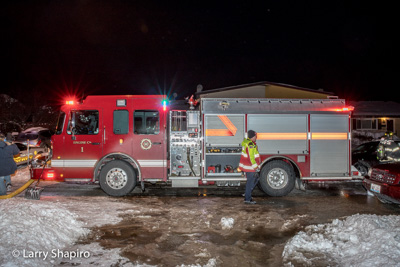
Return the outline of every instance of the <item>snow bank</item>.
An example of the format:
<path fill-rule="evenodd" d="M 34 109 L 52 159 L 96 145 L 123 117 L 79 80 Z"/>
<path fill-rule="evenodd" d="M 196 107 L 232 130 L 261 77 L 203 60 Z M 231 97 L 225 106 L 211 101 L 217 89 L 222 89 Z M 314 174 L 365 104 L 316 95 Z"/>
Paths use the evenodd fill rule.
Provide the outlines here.
<path fill-rule="evenodd" d="M 7 199 L 1 201 L 0 212 L 0 234 L 1 238 L 0 247 L 0 254 L 4 255 L 0 260 L 0 266 L 23 266 L 23 265 L 30 266 L 35 262 L 51 262 L 51 254 L 55 248 L 55 253 L 60 253 L 56 249 L 61 249 L 89 233 L 88 229 L 84 228 L 84 223 L 78 220 L 76 215 L 65 209 L 62 205 L 55 203 L 38 202 L 33 200 L 11 199 Z M 14 260 L 8 265 L 7 264 L 14 256 Z"/>
<path fill-rule="evenodd" d="M 300 232 L 287 242 L 283 252 L 283 260 L 286 266 L 322 266 L 380 266 L 399 266 L 400 256 L 400 216 L 395 216 L 361 215 L 357 214 L 349 217 L 343 220 L 336 219 L 330 224 L 311 225 L 305 228 L 305 231 Z"/>
<path fill-rule="evenodd" d="M 131 205 L 109 197 L 50 197 L 42 196 L 40 201 L 24 199 L 22 194 L 13 198 L 0 201 L 0 256 L 0 266 L 51 266 L 61 262 L 78 263 L 87 266 L 93 263 L 101 264 L 110 262 L 109 266 L 116 262 L 122 262 L 126 264 L 129 260 L 120 256 L 119 249 L 104 250 L 96 243 L 85 245 L 73 246 L 79 239 L 84 238 L 90 232 L 89 228 L 109 224 L 117 224 L 122 220 L 121 213 L 130 212 Z M 12 176 L 12 182 L 17 188 L 29 180 L 28 168 L 18 169 L 16 175 Z M 108 262 L 100 256 L 95 255 L 107 255 Z M 108 210 L 106 212 L 99 212 L 99 208 Z M 123 266 L 139 266 L 130 264 Z"/>

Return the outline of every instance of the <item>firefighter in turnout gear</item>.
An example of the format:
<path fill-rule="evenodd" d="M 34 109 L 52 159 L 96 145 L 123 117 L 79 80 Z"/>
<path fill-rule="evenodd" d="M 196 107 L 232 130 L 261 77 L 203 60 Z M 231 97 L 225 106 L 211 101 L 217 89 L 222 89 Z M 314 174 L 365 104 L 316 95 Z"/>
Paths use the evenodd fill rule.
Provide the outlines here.
<path fill-rule="evenodd" d="M 247 134 L 247 138 L 244 139 L 242 143 L 242 152 L 239 165 L 239 169 L 246 174 L 247 179 L 245 193 L 245 204 L 256 204 L 256 202 L 252 200 L 252 192 L 254 188 L 258 182 L 261 160 L 256 143 L 257 134 L 254 130 L 249 130 Z"/>
<path fill-rule="evenodd" d="M 392 132 L 387 132 L 381 139 L 378 148 L 377 153 L 377 157 L 380 162 L 391 162 L 400 161 L 400 148 L 399 143 L 394 141 L 394 137 Z"/>

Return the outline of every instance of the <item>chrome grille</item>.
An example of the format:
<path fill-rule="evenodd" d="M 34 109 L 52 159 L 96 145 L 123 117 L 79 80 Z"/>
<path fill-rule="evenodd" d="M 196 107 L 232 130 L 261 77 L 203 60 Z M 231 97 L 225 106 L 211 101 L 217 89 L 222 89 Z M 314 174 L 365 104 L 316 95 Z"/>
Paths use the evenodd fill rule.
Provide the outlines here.
<path fill-rule="evenodd" d="M 378 169 L 373 169 L 370 179 L 384 183 L 391 184 L 395 184 L 396 176 L 397 175 L 392 174 L 387 171 Z"/>

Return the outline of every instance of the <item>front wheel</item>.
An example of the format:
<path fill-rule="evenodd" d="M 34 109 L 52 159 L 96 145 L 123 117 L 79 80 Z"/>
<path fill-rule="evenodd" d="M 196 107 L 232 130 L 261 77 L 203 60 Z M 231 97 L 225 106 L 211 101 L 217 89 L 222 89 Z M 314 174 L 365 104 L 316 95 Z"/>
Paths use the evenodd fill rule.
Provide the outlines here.
<path fill-rule="evenodd" d="M 137 181 L 135 172 L 132 166 L 128 163 L 124 161 L 119 160 L 115 160 L 108 163 L 101 169 L 100 176 L 100 186 L 105 193 L 112 196 L 124 196 L 129 193 L 135 188 Z"/>
<path fill-rule="evenodd" d="M 295 185 L 295 173 L 291 165 L 283 161 L 279 160 L 275 160 L 267 163 L 262 169 L 260 175 L 260 181 L 259 181 L 261 188 L 267 195 L 272 196 L 284 196 L 290 193 L 294 189 Z"/>

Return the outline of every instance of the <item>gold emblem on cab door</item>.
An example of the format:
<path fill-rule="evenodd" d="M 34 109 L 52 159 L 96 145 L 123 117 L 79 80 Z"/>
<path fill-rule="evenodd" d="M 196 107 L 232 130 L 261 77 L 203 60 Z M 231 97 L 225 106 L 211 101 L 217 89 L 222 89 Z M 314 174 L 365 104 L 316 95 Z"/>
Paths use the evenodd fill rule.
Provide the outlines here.
<path fill-rule="evenodd" d="M 143 139 L 141 142 L 141 148 L 145 150 L 147 150 L 151 148 L 152 144 L 151 140 L 149 139 Z"/>

